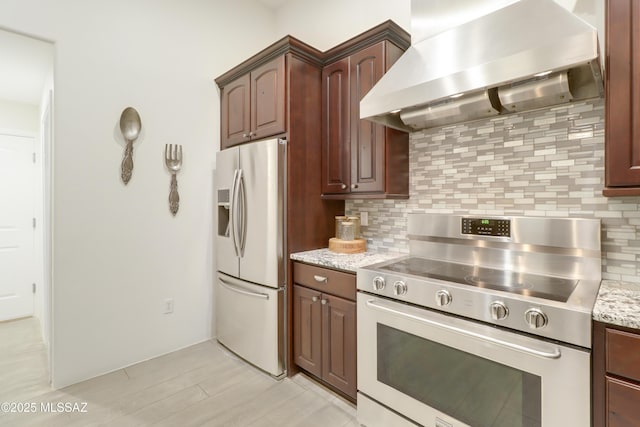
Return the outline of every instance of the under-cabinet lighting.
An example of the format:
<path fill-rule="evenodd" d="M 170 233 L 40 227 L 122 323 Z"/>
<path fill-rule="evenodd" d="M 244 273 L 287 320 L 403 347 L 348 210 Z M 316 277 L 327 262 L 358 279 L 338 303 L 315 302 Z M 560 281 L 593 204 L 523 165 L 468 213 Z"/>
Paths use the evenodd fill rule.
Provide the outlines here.
<path fill-rule="evenodd" d="M 390 110 L 390 114 L 395 114 L 400 112 L 402 110 L 400 109 L 396 109 L 391 111 Z"/>
<path fill-rule="evenodd" d="M 464 95 L 464 93 L 458 93 L 456 94 L 452 95 L 449 97 L 453 99 L 458 98 Z"/>

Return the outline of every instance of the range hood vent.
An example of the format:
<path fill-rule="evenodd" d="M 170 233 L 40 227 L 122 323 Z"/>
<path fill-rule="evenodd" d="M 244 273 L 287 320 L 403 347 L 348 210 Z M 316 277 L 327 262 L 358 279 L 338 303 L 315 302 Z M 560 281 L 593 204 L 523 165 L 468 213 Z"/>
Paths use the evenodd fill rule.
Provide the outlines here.
<path fill-rule="evenodd" d="M 405 125 L 415 129 L 419 129 L 442 126 L 451 123 L 452 118 L 456 118 L 457 121 L 468 121 L 497 115 L 501 113 L 501 108 L 497 89 L 493 89 L 466 95 L 454 96 L 451 98 L 424 106 L 412 109 L 408 109 L 400 112 L 400 118 Z"/>
<path fill-rule="evenodd" d="M 520 0 L 492 12 L 416 42 L 402 56 L 362 100 L 360 106 L 361 117 L 401 130 L 410 131 L 479 119 L 498 115 L 524 111 L 604 95 L 596 29 L 552 0 Z M 429 22 L 425 15 L 423 0 L 412 0 L 412 21 Z"/>

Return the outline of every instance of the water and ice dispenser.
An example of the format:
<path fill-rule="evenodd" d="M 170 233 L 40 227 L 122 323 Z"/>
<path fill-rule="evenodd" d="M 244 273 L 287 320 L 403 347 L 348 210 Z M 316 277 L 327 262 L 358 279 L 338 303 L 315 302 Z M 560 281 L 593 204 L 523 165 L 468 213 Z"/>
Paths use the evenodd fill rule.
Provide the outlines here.
<path fill-rule="evenodd" d="M 217 193 L 218 224 L 218 235 L 224 237 L 229 237 L 230 233 L 230 189 L 219 189 Z"/>

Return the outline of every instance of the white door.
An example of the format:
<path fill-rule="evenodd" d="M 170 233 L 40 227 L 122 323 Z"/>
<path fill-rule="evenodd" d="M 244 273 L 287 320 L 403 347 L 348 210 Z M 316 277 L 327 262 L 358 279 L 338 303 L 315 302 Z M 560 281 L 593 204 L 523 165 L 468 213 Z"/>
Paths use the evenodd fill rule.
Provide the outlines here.
<path fill-rule="evenodd" d="M 34 231 L 32 221 L 34 216 L 35 168 L 33 161 L 34 138 L 0 134 L 0 302 L 0 321 L 18 318 L 32 315 L 34 308 L 34 295 L 32 289 L 35 275 L 34 256 Z"/>

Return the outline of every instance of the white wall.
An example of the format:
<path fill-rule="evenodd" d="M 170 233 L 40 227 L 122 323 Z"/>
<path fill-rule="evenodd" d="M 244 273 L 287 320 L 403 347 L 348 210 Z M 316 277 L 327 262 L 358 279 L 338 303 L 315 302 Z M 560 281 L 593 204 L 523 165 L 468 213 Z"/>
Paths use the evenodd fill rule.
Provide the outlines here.
<path fill-rule="evenodd" d="M 327 50 L 389 19 L 393 21 L 409 32 L 411 28 L 410 17 L 410 0 L 348 0 L 325 0 L 321 2 L 314 0 L 289 0 L 276 11 L 276 19 L 279 35 L 290 34 L 322 51 Z"/>
<path fill-rule="evenodd" d="M 211 334 L 213 260 L 212 215 L 212 175 L 214 154 L 219 144 L 219 100 L 213 78 L 276 40 L 273 14 L 251 0 L 228 1 L 222 0 L 117 0 L 98 2 L 71 0 L 5 0 L 0 3 L 0 27 L 55 42 L 53 176 L 53 383 L 60 387 L 210 338 Z M 144 131 L 135 145 L 133 178 L 125 187 L 119 175 L 124 143 L 117 129 L 120 112 L 127 106 L 134 106 L 141 115 Z M 170 216 L 167 201 L 170 177 L 163 164 L 164 143 L 179 143 L 184 145 L 184 168 L 178 177 L 181 205 L 177 217 Z M 175 312 L 169 316 L 162 313 L 163 300 L 169 296 L 175 299 Z"/>
<path fill-rule="evenodd" d="M 313 0 L 289 0 L 276 10 L 276 19 L 279 35 L 290 34 L 323 51 L 328 49 L 390 18 L 411 34 L 411 0 L 397 0 L 393 1 L 385 0 L 327 0 L 320 2 Z M 598 29 L 601 52 L 604 53 L 604 2 L 600 0 L 554 0 Z"/>
<path fill-rule="evenodd" d="M 39 129 L 38 106 L 16 102 L 11 100 L 0 99 L 0 130 L 7 131 L 26 132 L 35 135 Z"/>

